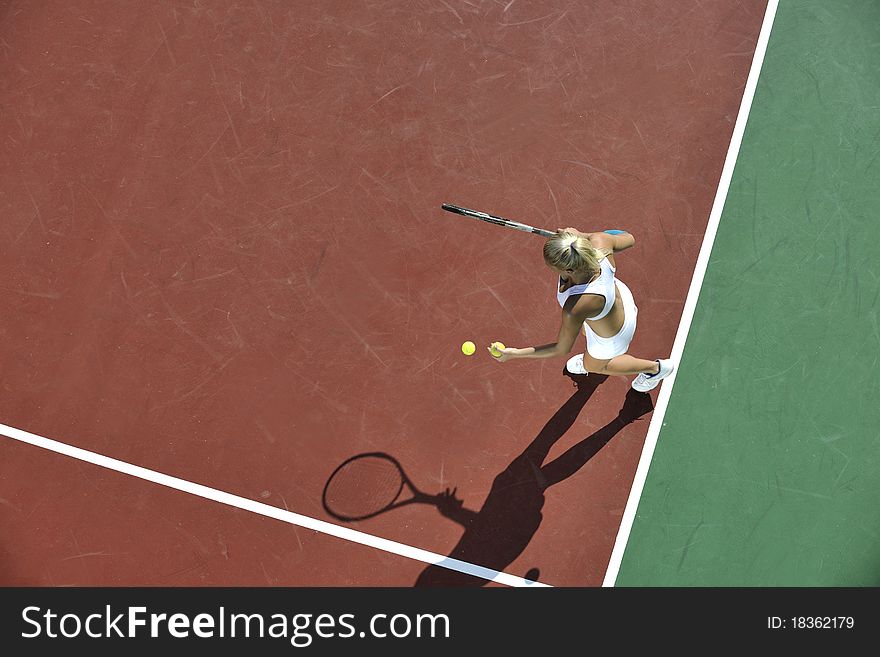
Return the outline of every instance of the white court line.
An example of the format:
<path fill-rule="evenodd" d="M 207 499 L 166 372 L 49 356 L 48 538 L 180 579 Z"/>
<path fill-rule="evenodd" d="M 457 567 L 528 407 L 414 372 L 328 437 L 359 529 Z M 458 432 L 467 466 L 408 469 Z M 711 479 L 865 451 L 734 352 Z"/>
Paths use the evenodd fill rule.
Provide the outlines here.
<path fill-rule="evenodd" d="M 10 438 L 141 479 L 244 510 L 408 558 L 510 586 L 525 587 L 548 587 L 549 585 L 529 580 L 449 557 L 295 513 L 272 506 L 131 464 L 5 425 L 0 423 L 0 433 Z"/>
<path fill-rule="evenodd" d="M 670 357 L 675 363 L 680 363 L 720 221 L 721 214 L 725 203 L 766 51 L 779 0 L 769 0 L 741 104 L 701 248 Z M 604 587 L 614 586 L 617 578 L 626 546 L 673 387 L 676 372 L 662 383 L 633 483 L 603 583 Z"/>

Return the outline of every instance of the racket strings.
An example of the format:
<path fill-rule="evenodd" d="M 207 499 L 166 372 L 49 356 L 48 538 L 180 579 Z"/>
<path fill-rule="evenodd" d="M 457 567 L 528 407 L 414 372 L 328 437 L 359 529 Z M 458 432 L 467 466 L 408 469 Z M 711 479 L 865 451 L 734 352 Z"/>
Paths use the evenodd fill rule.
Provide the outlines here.
<path fill-rule="evenodd" d="M 380 511 L 393 504 L 401 493 L 404 482 L 401 472 L 395 464 L 387 459 L 372 456 L 354 459 L 340 467 L 328 483 L 325 493 L 325 502 L 328 509 L 336 516 L 353 519 L 369 516 Z"/>

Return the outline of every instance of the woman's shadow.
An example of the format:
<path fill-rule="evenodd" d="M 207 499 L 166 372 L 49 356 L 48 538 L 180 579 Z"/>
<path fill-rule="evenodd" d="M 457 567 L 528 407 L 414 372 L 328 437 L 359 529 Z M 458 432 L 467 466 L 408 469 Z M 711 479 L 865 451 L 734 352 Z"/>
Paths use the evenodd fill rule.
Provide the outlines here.
<path fill-rule="evenodd" d="M 551 448 L 569 429 L 592 394 L 608 377 L 591 374 L 586 382 L 578 383 L 578 389 L 553 416 L 529 445 L 506 469 L 496 476 L 487 498 L 478 512 L 469 510 L 452 494 L 447 494 L 438 506 L 440 513 L 464 526 L 464 534 L 448 556 L 455 559 L 502 571 L 523 552 L 540 525 L 546 489 L 572 475 L 582 467 L 623 428 L 653 410 L 650 395 L 629 390 L 617 417 L 549 463 L 543 464 Z M 419 575 L 415 586 L 483 586 L 487 580 L 432 564 Z"/>

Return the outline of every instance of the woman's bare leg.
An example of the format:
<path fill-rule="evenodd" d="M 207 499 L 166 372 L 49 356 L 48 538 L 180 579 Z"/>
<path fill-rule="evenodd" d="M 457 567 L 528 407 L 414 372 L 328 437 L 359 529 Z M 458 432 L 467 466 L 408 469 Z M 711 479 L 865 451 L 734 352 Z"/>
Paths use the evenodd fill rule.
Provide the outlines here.
<path fill-rule="evenodd" d="M 642 373 L 651 374 L 656 374 L 659 370 L 659 366 L 656 360 L 647 360 L 634 357 L 628 354 L 620 355 L 608 360 L 595 359 L 585 352 L 584 357 L 584 366 L 587 371 L 599 374 L 614 375 L 623 376 Z"/>

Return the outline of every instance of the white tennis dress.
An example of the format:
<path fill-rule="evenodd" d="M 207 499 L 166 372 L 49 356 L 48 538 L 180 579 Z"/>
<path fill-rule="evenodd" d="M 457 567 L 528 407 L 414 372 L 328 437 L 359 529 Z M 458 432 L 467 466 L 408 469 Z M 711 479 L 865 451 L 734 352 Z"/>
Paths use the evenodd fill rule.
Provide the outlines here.
<path fill-rule="evenodd" d="M 561 278 L 557 284 L 557 299 L 561 308 L 572 295 L 594 294 L 604 297 L 605 303 L 602 310 L 595 316 L 587 319 L 592 321 L 604 318 L 611 310 L 616 298 L 615 289 L 623 304 L 624 312 L 624 322 L 619 332 L 611 337 L 601 337 L 593 332 L 586 320 L 582 326 L 586 337 L 587 351 L 594 359 L 607 360 L 627 352 L 636 328 L 638 310 L 631 292 L 623 282 L 615 278 L 616 269 L 605 257 L 600 262 L 600 275 L 594 280 L 588 283 L 575 285 L 560 293 L 559 289 Z"/>

